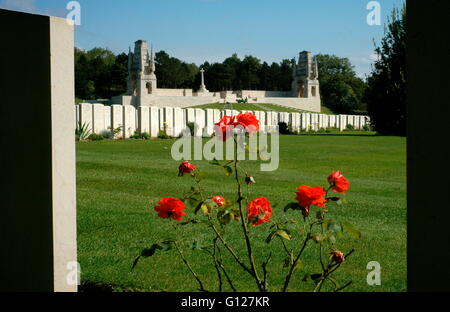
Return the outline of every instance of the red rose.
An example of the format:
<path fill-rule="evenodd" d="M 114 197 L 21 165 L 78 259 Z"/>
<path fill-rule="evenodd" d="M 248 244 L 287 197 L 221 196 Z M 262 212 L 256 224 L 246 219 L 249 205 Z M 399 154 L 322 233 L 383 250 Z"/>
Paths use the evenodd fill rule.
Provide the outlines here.
<path fill-rule="evenodd" d="M 219 207 L 222 207 L 223 206 L 225 202 L 225 198 L 221 196 L 214 196 L 210 199 L 215 202 L 216 202 Z"/>
<path fill-rule="evenodd" d="M 260 128 L 259 122 L 255 115 L 249 112 L 245 113 L 242 113 L 237 115 L 235 125 L 240 125 L 243 127 L 251 134 L 259 130 Z"/>
<path fill-rule="evenodd" d="M 179 176 L 181 176 L 186 173 L 190 173 L 197 168 L 192 164 L 186 161 L 184 161 L 180 164 L 179 169 Z"/>
<path fill-rule="evenodd" d="M 336 192 L 343 193 L 349 188 L 350 184 L 347 179 L 343 176 L 339 170 L 337 171 L 332 171 L 332 174 L 328 177 L 328 181 L 330 184 L 333 191 Z"/>
<path fill-rule="evenodd" d="M 216 122 L 214 129 L 217 136 L 224 141 L 225 141 L 230 137 L 233 135 L 233 131 L 235 123 L 234 122 L 234 117 L 232 116 L 224 116 L 217 124 Z"/>
<path fill-rule="evenodd" d="M 332 261 L 336 262 L 338 264 L 344 261 L 345 259 L 344 253 L 338 250 L 332 250 L 330 253 L 331 256 L 332 254 Z"/>
<path fill-rule="evenodd" d="M 171 197 L 166 197 L 168 198 L 163 198 L 158 201 L 158 206 L 155 206 L 154 209 L 157 213 L 158 211 L 158 216 L 162 218 L 171 218 L 177 221 L 180 221 L 185 214 L 183 211 L 185 208 L 184 202 L 178 199 Z"/>
<path fill-rule="evenodd" d="M 256 198 L 248 204 L 247 209 L 248 207 L 248 219 L 250 223 L 254 226 L 260 225 L 261 224 L 265 222 L 270 222 L 270 217 L 272 213 L 272 209 L 270 205 L 270 203 L 268 199 L 264 197 L 259 197 L 257 198 Z"/>
<path fill-rule="evenodd" d="M 326 193 L 322 187 L 316 187 L 310 188 L 312 187 L 305 185 L 301 185 L 297 190 L 296 195 L 296 199 L 301 207 L 303 207 L 306 213 L 309 214 L 309 205 L 315 205 L 323 208 L 326 201 L 324 197 Z"/>

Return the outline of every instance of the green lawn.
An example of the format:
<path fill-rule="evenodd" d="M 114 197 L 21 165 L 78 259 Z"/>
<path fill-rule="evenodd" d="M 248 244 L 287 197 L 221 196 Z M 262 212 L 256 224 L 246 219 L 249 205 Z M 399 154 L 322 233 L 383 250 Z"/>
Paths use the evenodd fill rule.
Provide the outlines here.
<path fill-rule="evenodd" d="M 243 110 L 256 111 L 266 111 L 287 112 L 310 112 L 304 110 L 288 107 L 281 106 L 273 104 L 265 103 L 260 103 L 256 104 L 252 103 L 238 103 L 228 104 L 215 103 L 209 104 L 195 106 L 191 108 L 214 109 L 222 109 L 220 110 L 227 109 Z"/>
<path fill-rule="evenodd" d="M 192 182 L 190 177 L 177 177 L 177 161 L 171 160 L 170 151 L 173 140 L 140 141 L 136 140 L 107 140 L 98 142 L 77 142 L 78 259 L 81 265 L 82 281 L 97 284 L 114 285 L 116 290 L 171 291 L 195 291 L 198 287 L 174 250 L 158 254 L 139 263 L 134 271 L 130 271 L 132 262 L 142 249 L 161 239 L 173 237 L 174 233 L 169 221 L 158 218 L 153 210 L 156 201 L 162 197 L 179 196 L 190 188 Z M 267 196 L 274 207 L 272 222 L 294 218 L 301 219 L 298 212 L 283 213 L 284 204 L 295 200 L 295 188 L 302 184 L 315 185 L 325 185 L 326 178 L 332 169 L 341 169 L 352 185 L 347 194 L 348 204 L 340 206 L 331 206 L 331 215 L 348 220 L 359 228 L 363 235 L 361 239 L 347 237 L 337 242 L 337 246 L 345 251 L 355 247 L 356 251 L 342 266 L 335 277 L 341 281 L 354 280 L 348 291 L 406 291 L 406 138 L 369 135 L 321 135 L 280 136 L 280 165 L 278 170 L 273 172 L 260 172 L 258 162 L 244 162 L 244 166 L 253 173 L 257 182 L 253 188 L 253 197 Z M 214 290 L 212 283 L 215 279 L 215 270 L 209 266 L 209 260 L 202 252 L 190 250 L 188 246 L 195 238 L 201 243 L 207 244 L 211 236 L 204 226 L 181 226 L 176 236 L 188 239 L 184 245 L 186 256 L 192 260 L 192 266 L 206 282 L 206 287 Z M 273 256 L 270 266 L 272 279 L 271 287 L 280 285 L 284 278 L 282 263 L 284 256 L 279 242 L 268 245 L 263 241 L 270 231 L 267 223 L 252 230 L 257 263 L 271 251 Z M 235 198 L 233 178 L 225 176 L 221 168 L 209 164 L 205 161 L 192 161 L 206 173 L 203 187 L 211 194 Z M 305 272 L 314 273 L 318 270 L 316 246 L 312 244 L 306 250 L 303 260 L 305 268 L 295 274 L 290 290 L 300 291 L 312 289 L 312 282 L 300 282 Z M 235 279 L 238 291 L 255 291 L 254 281 L 240 271 L 224 251 L 226 265 Z M 366 266 L 369 261 L 378 261 L 381 265 L 381 286 L 368 286 L 366 282 L 367 271 Z M 238 224 L 230 224 L 226 236 L 244 258 L 245 248 L 241 241 L 241 233 Z"/>

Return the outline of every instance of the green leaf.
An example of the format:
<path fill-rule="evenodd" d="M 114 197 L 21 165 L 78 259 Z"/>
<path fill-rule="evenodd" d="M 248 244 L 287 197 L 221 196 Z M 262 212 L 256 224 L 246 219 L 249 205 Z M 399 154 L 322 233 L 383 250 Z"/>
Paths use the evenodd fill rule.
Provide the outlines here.
<path fill-rule="evenodd" d="M 233 206 L 234 204 L 234 202 L 228 199 L 225 199 L 225 201 L 223 205 L 223 208 L 228 208 Z"/>
<path fill-rule="evenodd" d="M 343 222 L 341 223 L 342 227 L 342 230 L 350 235 L 355 238 L 361 238 L 361 236 L 362 236 L 360 231 L 350 223 L 348 222 Z"/>
<path fill-rule="evenodd" d="M 229 223 L 234 217 L 234 214 L 232 213 L 228 210 L 223 209 L 218 212 L 217 217 L 220 224 L 225 225 Z"/>
<path fill-rule="evenodd" d="M 203 203 L 202 201 L 198 201 L 197 206 L 195 208 L 194 213 L 197 214 L 197 213 L 202 207 Z"/>
<path fill-rule="evenodd" d="M 220 162 L 218 160 L 214 158 L 212 161 L 209 161 L 209 164 L 214 165 L 221 166 Z"/>
<path fill-rule="evenodd" d="M 309 237 L 315 242 L 318 243 L 320 243 L 324 241 L 328 238 L 328 235 L 326 234 L 314 234 Z"/>
<path fill-rule="evenodd" d="M 282 238 L 287 240 L 291 240 L 292 238 L 292 237 L 288 232 L 287 230 L 277 230 L 275 234 L 276 235 Z"/>
<path fill-rule="evenodd" d="M 295 210 L 301 210 L 301 209 L 300 205 L 296 202 L 294 202 L 287 204 L 284 208 L 284 212 L 286 212 L 290 209 Z"/>
<path fill-rule="evenodd" d="M 133 270 L 142 256 L 142 258 L 147 258 L 153 256 L 158 249 L 162 249 L 164 248 L 160 245 L 158 244 L 154 244 L 149 248 L 143 249 L 140 254 L 133 262 L 131 270 Z"/>
<path fill-rule="evenodd" d="M 227 176 L 231 176 L 233 172 L 233 169 L 229 166 L 225 165 L 227 166 L 223 166 L 225 173 Z"/>
<path fill-rule="evenodd" d="M 218 207 L 216 202 L 215 202 L 210 199 L 208 199 L 201 203 L 199 210 L 200 208 L 204 214 L 210 214 L 213 208 L 214 208 Z M 196 211 L 198 211 L 197 209 Z"/>
<path fill-rule="evenodd" d="M 146 258 L 150 257 L 154 255 L 157 249 L 162 249 L 162 247 L 158 244 L 154 244 L 149 248 L 145 249 L 141 251 L 141 255 L 139 256 Z"/>
<path fill-rule="evenodd" d="M 297 262 L 296 267 L 295 265 L 295 269 L 300 270 L 302 270 L 304 267 L 303 262 L 299 259 Z"/>
<path fill-rule="evenodd" d="M 265 242 L 268 244 L 271 242 L 274 236 L 277 231 L 278 230 L 275 230 L 271 232 L 266 239 Z"/>
<path fill-rule="evenodd" d="M 195 208 L 196 209 L 199 204 L 200 202 L 201 204 L 201 200 L 197 199 L 193 197 L 186 199 L 184 202 L 187 208 L 191 208 L 191 209 Z"/>

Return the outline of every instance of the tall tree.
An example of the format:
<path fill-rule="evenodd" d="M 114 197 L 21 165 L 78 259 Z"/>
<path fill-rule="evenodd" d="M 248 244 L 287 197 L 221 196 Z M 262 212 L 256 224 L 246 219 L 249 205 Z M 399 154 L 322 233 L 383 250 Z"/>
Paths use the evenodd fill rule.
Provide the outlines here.
<path fill-rule="evenodd" d="M 373 66 L 373 70 L 371 74 L 368 78 L 368 86 L 365 96 L 368 106 L 368 111 L 373 123 L 375 130 L 381 134 L 390 135 L 406 135 L 406 10 L 404 5 L 401 10 L 395 9 L 393 10 L 380 45 L 375 50 L 378 57 Z"/>
<path fill-rule="evenodd" d="M 365 105 L 363 102 L 363 95 L 365 84 L 363 80 L 357 77 L 352 65 L 348 58 L 341 58 L 334 55 L 319 54 L 315 56 L 318 63 L 318 67 L 320 86 L 320 91 L 322 99 L 322 104 L 337 113 L 352 113 L 358 110 L 364 109 Z"/>

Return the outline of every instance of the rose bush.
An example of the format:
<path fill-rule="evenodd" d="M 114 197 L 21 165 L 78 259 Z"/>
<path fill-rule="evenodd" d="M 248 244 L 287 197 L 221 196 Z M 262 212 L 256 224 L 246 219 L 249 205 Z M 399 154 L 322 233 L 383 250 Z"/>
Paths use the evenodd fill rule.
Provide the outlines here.
<path fill-rule="evenodd" d="M 239 163 L 236 152 L 238 143 L 235 134 L 234 126 L 238 126 L 239 131 L 245 131 L 251 135 L 260 129 L 259 122 L 253 114 L 246 113 L 235 116 L 224 116 L 215 126 L 216 137 L 220 140 L 234 139 L 235 148 L 234 160 L 222 163 L 216 160 L 210 162 L 211 165 L 223 167 L 227 176 L 233 176 L 236 183 L 236 198 L 228 198 L 215 194 L 208 194 L 201 186 L 203 174 L 198 167 L 185 160 L 178 167 L 178 176 L 188 175 L 193 178 L 194 185 L 180 198 L 168 197 L 160 199 L 154 209 L 159 217 L 171 220 L 175 231 L 179 225 L 205 226 L 211 230 L 211 245 L 202 249 L 210 255 L 212 264 L 217 274 L 218 291 L 222 291 L 224 279 L 233 291 L 237 291 L 232 278 L 221 257 L 222 250 L 226 250 L 242 270 L 250 275 L 259 291 L 275 290 L 287 291 L 295 272 L 299 271 L 303 273 L 302 281 L 312 280 L 314 284 L 314 291 L 321 291 L 326 283 L 334 291 L 341 291 L 350 285 L 350 280 L 341 286 L 332 276 L 354 251 L 345 253 L 336 248 L 338 238 L 346 233 L 358 239 L 361 234 L 354 226 L 347 222 L 328 217 L 329 205 L 340 205 L 344 202 L 341 197 L 327 195 L 331 189 L 334 193 L 344 194 L 349 188 L 350 184 L 340 171 L 332 171 L 328 178 L 328 187 L 301 185 L 296 188 L 295 200 L 284 207 L 283 211 L 272 209 L 270 201 L 267 197 L 257 197 L 252 199 L 248 190 L 249 185 L 257 185 L 253 174 L 248 173 Z M 284 268 L 284 284 L 276 286 L 269 283 L 269 266 L 272 256 L 270 252 L 265 260 L 256 262 L 253 250 L 251 230 L 269 230 L 265 243 L 269 244 L 278 240 L 285 253 Z M 143 250 L 133 263 L 133 269 L 141 258 L 153 256 L 157 250 L 164 251 L 175 249 L 193 277 L 197 281 L 200 291 L 207 291 L 202 280 L 183 253 L 182 243 L 186 241 L 186 237 L 162 240 Z M 246 259 L 241 258 L 232 243 L 227 240 L 224 234 L 229 222 L 239 222 L 246 249 Z M 305 250 L 313 244 L 318 247 L 318 260 L 321 272 L 304 272 L 302 258 Z M 274 213 L 281 219 L 280 214 L 284 211 L 287 216 L 292 210 L 295 217 L 274 223 L 271 219 Z M 243 193 L 243 186 L 247 187 L 247 195 Z M 329 258 L 325 251 L 327 247 Z"/>

